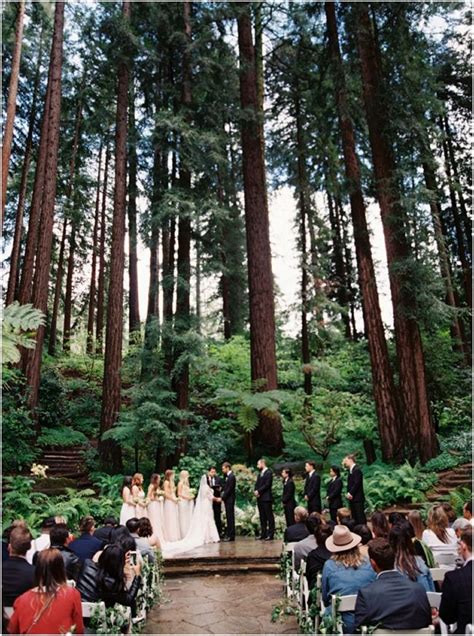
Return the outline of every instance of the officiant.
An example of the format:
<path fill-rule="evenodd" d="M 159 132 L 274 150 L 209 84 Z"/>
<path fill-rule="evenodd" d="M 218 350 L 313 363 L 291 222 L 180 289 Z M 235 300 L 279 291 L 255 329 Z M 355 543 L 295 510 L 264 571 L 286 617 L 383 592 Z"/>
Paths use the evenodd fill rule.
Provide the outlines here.
<path fill-rule="evenodd" d="M 223 485 L 223 481 L 217 474 L 217 470 L 215 466 L 210 466 L 208 470 L 207 483 L 212 489 L 214 494 L 213 505 L 214 520 L 220 537 L 222 536 L 222 527 L 221 512 L 222 504 L 221 497 Z"/>

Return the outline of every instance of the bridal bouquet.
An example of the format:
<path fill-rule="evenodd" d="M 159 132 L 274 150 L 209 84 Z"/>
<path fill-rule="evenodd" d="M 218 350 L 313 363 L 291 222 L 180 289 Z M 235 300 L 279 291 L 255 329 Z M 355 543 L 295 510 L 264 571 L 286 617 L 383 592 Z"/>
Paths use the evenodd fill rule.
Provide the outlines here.
<path fill-rule="evenodd" d="M 164 500 L 164 490 L 162 490 L 158 489 L 155 494 L 155 500 L 161 502 L 165 501 Z"/>
<path fill-rule="evenodd" d="M 189 491 L 189 496 L 194 499 L 196 496 L 196 489 L 192 488 L 190 488 Z"/>

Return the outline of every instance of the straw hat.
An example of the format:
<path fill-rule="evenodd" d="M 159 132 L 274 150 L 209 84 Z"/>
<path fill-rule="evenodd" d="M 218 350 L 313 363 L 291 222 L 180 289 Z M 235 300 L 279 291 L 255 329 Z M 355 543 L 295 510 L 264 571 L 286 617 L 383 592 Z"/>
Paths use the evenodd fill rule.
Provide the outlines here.
<path fill-rule="evenodd" d="M 341 552 L 349 550 L 359 545 L 361 541 L 361 536 L 351 532 L 347 526 L 341 525 L 336 525 L 333 532 L 332 536 L 327 539 L 325 543 L 327 549 L 333 553 Z"/>

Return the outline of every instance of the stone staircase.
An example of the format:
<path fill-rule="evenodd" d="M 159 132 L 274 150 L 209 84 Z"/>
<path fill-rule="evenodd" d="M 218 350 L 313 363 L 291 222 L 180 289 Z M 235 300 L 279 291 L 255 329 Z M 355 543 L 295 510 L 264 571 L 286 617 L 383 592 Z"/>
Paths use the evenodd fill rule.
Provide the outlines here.
<path fill-rule="evenodd" d="M 83 454 L 85 447 L 79 446 L 73 447 L 58 447 L 45 449 L 40 459 L 37 460 L 37 463 L 48 466 L 47 473 L 48 477 L 74 480 L 74 487 L 81 488 L 89 487 L 91 484 L 85 464 Z"/>

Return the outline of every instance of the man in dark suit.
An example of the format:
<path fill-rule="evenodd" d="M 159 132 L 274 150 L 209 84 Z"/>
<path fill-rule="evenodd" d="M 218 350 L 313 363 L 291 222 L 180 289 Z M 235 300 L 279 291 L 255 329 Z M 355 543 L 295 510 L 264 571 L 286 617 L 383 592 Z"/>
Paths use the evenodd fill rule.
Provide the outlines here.
<path fill-rule="evenodd" d="M 330 473 L 331 479 L 327 486 L 327 494 L 326 498 L 328 502 L 331 520 L 337 523 L 337 510 L 342 508 L 342 481 L 340 477 L 340 467 L 333 465 L 330 469 Z"/>
<path fill-rule="evenodd" d="M 292 474 L 290 469 L 283 469 L 281 474 L 283 481 L 283 486 L 282 501 L 286 522 L 287 528 L 295 523 L 294 512 L 296 506 L 295 493 L 295 485 L 292 478 Z"/>
<path fill-rule="evenodd" d="M 425 590 L 420 584 L 404 576 L 394 569 L 395 555 L 390 545 L 386 539 L 377 538 L 369 542 L 369 556 L 372 567 L 377 574 L 376 580 L 358 592 L 355 608 L 355 623 L 356 627 L 375 625 L 385 629 L 400 630 L 421 629 L 431 624 L 431 610 Z"/>
<path fill-rule="evenodd" d="M 113 542 L 112 539 L 114 529 L 118 526 L 118 522 L 116 518 L 112 516 L 104 518 L 104 524 L 102 527 L 95 529 L 94 536 L 105 544 Z"/>
<path fill-rule="evenodd" d="M 10 534 L 8 546 L 9 558 L 3 565 L 2 572 L 2 599 L 4 607 L 11 607 L 19 595 L 34 587 L 34 568 L 26 559 L 26 555 L 31 546 L 31 535 L 24 525 L 13 528 Z"/>
<path fill-rule="evenodd" d="M 221 517 L 222 501 L 221 497 L 222 489 L 222 482 L 221 478 L 217 474 L 217 470 L 215 466 L 210 466 L 208 470 L 208 475 L 207 480 L 208 484 L 212 489 L 214 494 L 213 503 L 213 510 L 215 523 L 220 537 L 222 535 L 222 522 Z"/>
<path fill-rule="evenodd" d="M 61 552 L 65 566 L 67 579 L 77 581 L 82 570 L 83 564 L 79 557 L 67 547 L 69 532 L 65 524 L 57 524 L 51 531 L 50 535 L 51 541 L 51 547 L 57 549 Z"/>
<path fill-rule="evenodd" d="M 308 537 L 309 533 L 306 523 L 308 516 L 308 511 L 303 506 L 297 506 L 294 511 L 295 523 L 285 529 L 284 540 L 287 543 L 294 542 L 298 542 Z"/>
<path fill-rule="evenodd" d="M 272 489 L 273 475 L 271 470 L 267 467 L 264 459 L 260 459 L 257 463 L 257 467 L 259 472 L 256 482 L 254 493 L 257 499 L 257 503 L 259 512 L 261 528 L 261 534 L 258 538 L 262 540 L 273 540 L 275 529 L 275 523 L 272 504 L 273 500 L 272 493 Z"/>
<path fill-rule="evenodd" d="M 321 513 L 322 509 L 320 491 L 321 480 L 319 475 L 315 472 L 315 463 L 312 461 L 307 461 L 305 464 L 306 477 L 304 489 L 304 497 L 307 502 L 308 509 L 308 513 L 317 512 Z"/>
<path fill-rule="evenodd" d="M 351 513 L 356 525 L 366 524 L 367 522 L 364 507 L 365 509 L 365 499 L 363 487 L 363 476 L 362 472 L 355 462 L 355 456 L 351 454 L 345 457 L 342 464 L 349 470 L 347 498 L 349 502 Z"/>
<path fill-rule="evenodd" d="M 463 531 L 460 538 L 458 551 L 464 562 L 463 567 L 446 573 L 442 587 L 442 594 L 439 614 L 444 623 L 449 624 L 457 623 L 456 634 L 464 634 L 466 630 L 466 625 L 472 622 L 472 527 Z"/>
<path fill-rule="evenodd" d="M 225 476 L 224 484 L 222 490 L 221 498 L 224 503 L 226 515 L 226 536 L 223 541 L 235 541 L 235 510 L 236 488 L 236 479 L 234 474 L 233 474 L 231 465 L 229 462 L 225 462 L 222 466 L 222 470 Z"/>
<path fill-rule="evenodd" d="M 80 529 L 81 535 L 69 544 L 69 549 L 84 563 L 87 559 L 91 559 L 96 553 L 102 549 L 104 545 L 102 541 L 93 536 L 95 529 L 95 520 L 90 516 L 86 516 L 80 520 Z"/>

